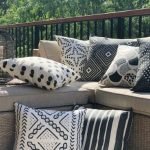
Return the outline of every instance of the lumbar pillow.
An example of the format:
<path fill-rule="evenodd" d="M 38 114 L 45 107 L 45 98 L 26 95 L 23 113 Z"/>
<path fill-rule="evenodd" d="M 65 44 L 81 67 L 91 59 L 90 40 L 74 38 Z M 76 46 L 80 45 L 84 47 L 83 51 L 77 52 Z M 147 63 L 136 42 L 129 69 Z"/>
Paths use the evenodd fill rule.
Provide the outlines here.
<path fill-rule="evenodd" d="M 108 68 L 114 58 L 116 54 L 117 50 L 119 44 L 135 46 L 139 45 L 136 39 L 113 39 L 101 37 L 91 37 L 90 40 L 90 48 L 87 62 L 84 68 L 82 78 L 84 80 L 95 81 L 99 81 L 102 77 Z"/>
<path fill-rule="evenodd" d="M 89 43 L 88 41 L 84 41 L 72 38 L 70 38 L 62 36 L 55 36 L 59 46 L 60 46 L 62 50 L 61 53 L 61 62 L 69 67 L 79 74 L 81 75 L 83 71 L 83 69 L 87 60 L 87 58 L 89 47 Z M 81 78 L 82 80 L 82 75 Z"/>
<path fill-rule="evenodd" d="M 132 89 L 133 91 L 138 92 L 149 92 L 150 90 L 150 42 L 148 43 L 143 42 L 140 46 L 139 53 L 139 61 L 138 70 L 135 83 L 134 87 Z"/>
<path fill-rule="evenodd" d="M 128 139 L 130 132 L 131 125 L 132 121 L 132 114 L 130 111 L 114 110 L 103 110 L 91 109 L 87 109 L 86 112 L 84 124 L 83 133 L 83 144 L 82 149 L 85 150 L 123 150 L 127 149 L 127 145 Z"/>
<path fill-rule="evenodd" d="M 17 103 L 15 104 L 16 120 L 16 134 L 15 149 L 18 150 L 27 150 L 31 149 L 42 150 L 59 150 L 63 149 L 70 150 L 81 150 L 82 140 L 82 132 L 85 114 L 85 110 L 83 109 L 71 111 L 65 111 L 47 110 L 33 109 L 23 105 Z"/>
<path fill-rule="evenodd" d="M 11 76 L 20 79 L 24 81 L 29 82 L 38 87 L 50 90 L 55 89 L 69 83 L 74 81 L 79 78 L 79 75 L 74 72 L 73 70 L 62 64 L 45 58 L 35 57 L 26 57 L 22 58 L 8 59 L 3 60 L 0 62 L 0 66 L 2 70 L 9 73 L 10 75 Z"/>
<path fill-rule="evenodd" d="M 119 45 L 117 51 L 116 55 L 114 59 L 108 69 L 104 75 L 101 80 L 101 83 L 106 86 L 114 86 L 129 87 L 133 87 L 136 76 L 138 65 L 139 51 L 139 47 L 136 47 L 124 45 Z"/>

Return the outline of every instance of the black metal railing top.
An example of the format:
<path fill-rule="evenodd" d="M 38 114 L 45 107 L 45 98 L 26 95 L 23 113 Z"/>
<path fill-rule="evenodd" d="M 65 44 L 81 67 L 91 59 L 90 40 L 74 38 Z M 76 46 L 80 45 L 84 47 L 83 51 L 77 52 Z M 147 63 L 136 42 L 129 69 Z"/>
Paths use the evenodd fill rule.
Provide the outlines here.
<path fill-rule="evenodd" d="M 70 18 L 64 18 L 45 21 L 40 21 L 28 23 L 24 23 L 9 25 L 0 26 L 0 30 L 7 30 L 12 36 L 15 40 L 16 53 L 16 57 L 18 57 L 31 56 L 32 54 L 33 49 L 38 47 L 39 40 L 54 40 L 54 35 L 61 35 L 85 40 L 89 38 L 89 36 L 103 36 L 117 38 L 133 38 L 150 36 L 150 9 L 142 9 L 138 10 L 133 10 L 120 12 L 110 13 L 99 14 L 87 16 L 83 16 Z"/>

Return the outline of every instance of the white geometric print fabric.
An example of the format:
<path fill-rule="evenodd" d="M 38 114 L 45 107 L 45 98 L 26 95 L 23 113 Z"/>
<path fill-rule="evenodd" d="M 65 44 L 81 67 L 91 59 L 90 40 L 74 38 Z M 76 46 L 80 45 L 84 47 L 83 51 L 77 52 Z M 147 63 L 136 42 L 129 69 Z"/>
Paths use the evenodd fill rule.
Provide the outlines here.
<path fill-rule="evenodd" d="M 61 36 L 55 36 L 59 46 L 62 48 L 61 55 L 61 59 L 62 63 L 66 65 L 72 69 L 76 72 L 81 75 L 83 71 L 83 69 L 87 60 L 87 58 L 89 47 L 89 43 L 88 41 L 84 41 L 72 38 L 65 37 Z"/>
<path fill-rule="evenodd" d="M 17 103 L 15 104 L 16 118 L 16 144 L 15 146 L 16 150 L 81 150 L 82 135 L 82 131 L 84 120 L 85 114 L 85 110 L 83 109 L 71 111 L 63 111 L 47 110 L 33 109 L 23 105 Z"/>

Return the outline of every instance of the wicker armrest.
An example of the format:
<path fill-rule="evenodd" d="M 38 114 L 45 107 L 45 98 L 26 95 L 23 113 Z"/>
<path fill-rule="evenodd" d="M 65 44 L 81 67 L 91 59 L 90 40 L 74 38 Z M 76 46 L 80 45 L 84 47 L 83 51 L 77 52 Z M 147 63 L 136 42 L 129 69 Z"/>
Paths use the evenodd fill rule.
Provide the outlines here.
<path fill-rule="evenodd" d="M 39 49 L 33 49 L 33 56 L 37 56 L 40 57 Z"/>

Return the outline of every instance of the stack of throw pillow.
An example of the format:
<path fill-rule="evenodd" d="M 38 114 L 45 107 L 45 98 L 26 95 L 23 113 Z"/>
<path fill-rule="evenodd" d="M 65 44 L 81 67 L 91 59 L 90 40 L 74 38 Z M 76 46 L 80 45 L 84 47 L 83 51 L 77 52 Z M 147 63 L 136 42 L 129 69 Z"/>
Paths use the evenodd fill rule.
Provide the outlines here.
<path fill-rule="evenodd" d="M 91 149 L 98 150 L 102 149 L 109 150 L 116 150 L 127 149 L 130 132 L 132 121 L 132 111 L 114 110 L 100 110 L 96 109 L 84 108 L 84 107 L 68 111 L 51 110 L 41 109 L 37 109 L 26 106 L 21 104 L 15 103 L 16 123 L 16 136 L 15 141 L 14 150 L 28 150 L 32 149 L 37 150 L 93 150 Z"/>
<path fill-rule="evenodd" d="M 88 41 L 56 35 L 55 37 L 56 41 L 50 43 L 54 49 L 57 49 L 57 55 L 54 59 L 54 50 L 49 54 L 49 58 L 31 57 L 20 58 L 3 60 L 0 63 L 0 68 L 4 71 L 9 73 L 13 77 L 15 77 L 30 83 L 41 88 L 50 90 L 58 88 L 70 83 L 76 80 L 85 81 L 99 81 L 100 86 L 107 87 L 123 87 L 130 88 L 134 91 L 150 91 L 149 85 L 150 81 L 149 76 L 150 69 L 149 64 L 150 50 L 150 37 L 137 39 L 118 39 L 102 37 L 90 37 Z M 44 52 L 44 56 L 46 56 L 46 52 Z M 45 43 L 41 44 L 41 47 Z"/>
<path fill-rule="evenodd" d="M 149 91 L 149 72 L 148 66 L 149 68 L 149 62 L 148 60 L 150 56 L 148 53 L 150 48 L 150 37 L 137 39 L 118 39 L 102 37 L 90 37 L 88 41 L 84 41 L 66 37 L 62 36 L 56 36 L 56 40 L 61 49 L 61 58 L 62 63 L 71 68 L 78 74 L 82 77 L 78 80 L 85 81 L 99 81 L 100 86 L 107 87 L 121 87 L 130 88 L 134 91 Z M 147 64 L 144 66 L 142 65 Z"/>

